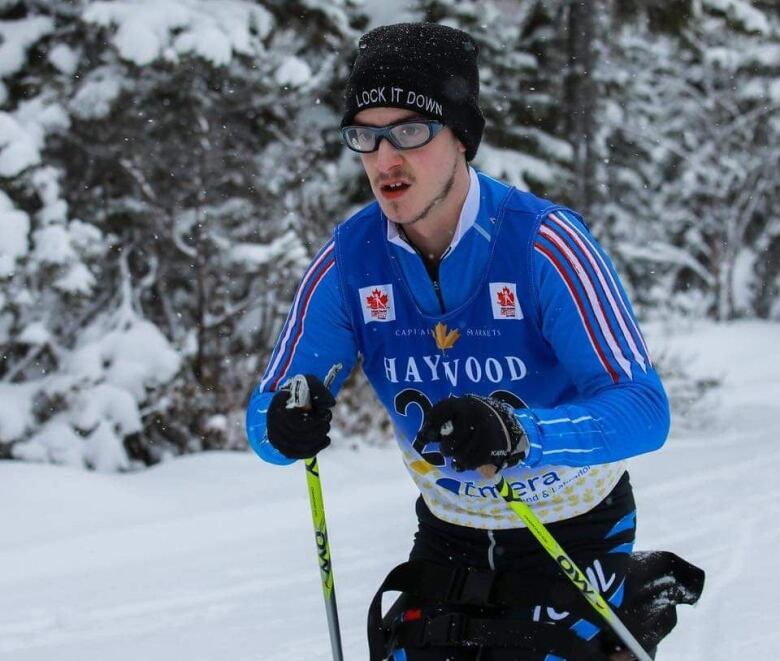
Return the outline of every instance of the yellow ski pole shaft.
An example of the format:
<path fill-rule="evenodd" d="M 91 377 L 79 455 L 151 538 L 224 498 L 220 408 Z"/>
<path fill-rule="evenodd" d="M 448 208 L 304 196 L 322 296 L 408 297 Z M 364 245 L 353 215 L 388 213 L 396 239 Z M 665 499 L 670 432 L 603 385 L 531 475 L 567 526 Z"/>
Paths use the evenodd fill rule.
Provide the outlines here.
<path fill-rule="evenodd" d="M 332 652 L 334 661 L 343 661 L 343 656 L 332 567 L 322 492 L 317 457 L 305 460 L 306 476 L 311 508 L 317 551 L 319 559 L 320 571 Z"/>
<path fill-rule="evenodd" d="M 653 661 L 650 656 L 618 617 L 598 591 L 590 584 L 584 572 L 580 570 L 526 503 L 514 495 L 509 485 L 502 477 L 496 486 L 498 492 L 546 551 L 556 562 L 565 574 L 577 588 L 582 595 L 598 613 L 639 661 Z"/>
<path fill-rule="evenodd" d="M 343 654 L 335 592 L 335 588 L 322 491 L 318 463 L 316 457 L 305 460 L 306 477 L 316 543 L 332 653 L 334 661 L 343 661 Z M 296 375 L 284 386 L 289 388 L 291 393 L 287 406 L 291 408 L 310 408 L 308 385 L 304 375 Z M 339 362 L 330 369 L 323 382 L 327 388 L 331 385 L 342 366 Z"/>

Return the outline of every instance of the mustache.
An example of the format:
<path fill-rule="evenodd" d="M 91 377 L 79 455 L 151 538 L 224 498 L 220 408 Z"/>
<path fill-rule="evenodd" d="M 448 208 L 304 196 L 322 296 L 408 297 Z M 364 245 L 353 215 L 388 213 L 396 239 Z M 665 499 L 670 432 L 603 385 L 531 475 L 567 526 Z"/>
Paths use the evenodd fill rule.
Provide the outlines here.
<path fill-rule="evenodd" d="M 411 184 L 415 182 L 415 178 L 410 174 L 403 171 L 399 171 L 392 174 L 379 174 L 374 180 L 374 186 L 379 187 L 389 181 L 393 181 L 401 179 Z"/>

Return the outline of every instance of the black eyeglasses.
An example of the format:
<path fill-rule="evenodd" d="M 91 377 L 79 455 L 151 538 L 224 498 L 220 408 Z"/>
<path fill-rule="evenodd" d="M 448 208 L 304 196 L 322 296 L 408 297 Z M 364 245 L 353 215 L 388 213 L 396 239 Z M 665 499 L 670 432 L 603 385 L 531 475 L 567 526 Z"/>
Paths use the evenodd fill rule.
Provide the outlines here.
<path fill-rule="evenodd" d="M 341 129 L 342 139 L 348 148 L 358 153 L 369 153 L 377 150 L 382 138 L 386 138 L 394 148 L 401 150 L 413 149 L 423 146 L 431 141 L 445 126 L 440 122 L 435 120 L 415 120 L 413 121 L 406 121 L 382 127 L 362 126 L 348 126 Z"/>

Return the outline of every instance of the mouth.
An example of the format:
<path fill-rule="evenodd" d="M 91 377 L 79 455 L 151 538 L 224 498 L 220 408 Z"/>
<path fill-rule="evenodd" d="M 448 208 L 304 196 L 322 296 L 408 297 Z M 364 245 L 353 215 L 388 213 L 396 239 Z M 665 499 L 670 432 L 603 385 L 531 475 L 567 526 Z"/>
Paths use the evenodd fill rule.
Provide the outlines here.
<path fill-rule="evenodd" d="M 384 184 L 380 186 L 380 191 L 384 199 L 394 200 L 399 198 L 404 195 L 407 190 L 411 187 L 411 184 L 401 181 L 397 181 Z"/>

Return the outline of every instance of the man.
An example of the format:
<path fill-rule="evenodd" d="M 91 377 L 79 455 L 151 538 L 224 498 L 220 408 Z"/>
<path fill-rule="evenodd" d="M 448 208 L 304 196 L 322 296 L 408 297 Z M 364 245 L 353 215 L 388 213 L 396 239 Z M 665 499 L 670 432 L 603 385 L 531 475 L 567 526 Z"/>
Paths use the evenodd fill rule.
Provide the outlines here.
<path fill-rule="evenodd" d="M 601 653 L 601 622 L 585 602 L 565 588 L 557 568 L 495 491 L 493 475 L 499 470 L 517 496 L 525 500 L 613 606 L 621 606 L 634 536 L 635 508 L 624 459 L 661 447 L 669 429 L 668 403 L 625 292 L 612 265 L 576 212 L 514 189 L 471 168 L 485 124 L 478 103 L 477 45 L 466 33 L 433 23 L 383 26 L 363 36 L 347 87 L 342 132 L 346 146 L 359 154 L 376 201 L 340 225 L 307 269 L 264 375 L 252 396 L 246 421 L 250 443 L 262 458 L 278 465 L 313 456 L 327 446 L 333 397 L 360 354 L 366 375 L 391 416 L 405 463 L 422 494 L 417 504 L 419 528 L 410 557 L 424 567 L 469 568 L 520 580 L 521 587 L 501 609 L 447 602 L 432 585 L 431 592 L 402 603 L 396 621 L 435 617 L 450 606 L 464 617 L 507 617 L 534 622 L 543 639 L 553 621 Z M 414 658 L 488 659 L 537 657 L 474 651 L 483 641 L 458 640 L 448 631 L 445 641 L 425 640 Z M 287 408 L 287 379 L 305 373 L 312 395 L 310 410 Z M 334 363 L 344 366 L 329 391 L 322 381 Z M 399 634 L 394 655 L 411 653 L 410 643 Z M 538 658 L 561 659 L 544 648 Z"/>

